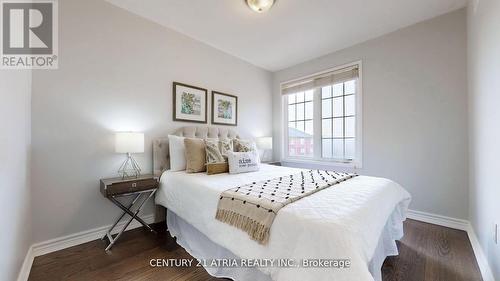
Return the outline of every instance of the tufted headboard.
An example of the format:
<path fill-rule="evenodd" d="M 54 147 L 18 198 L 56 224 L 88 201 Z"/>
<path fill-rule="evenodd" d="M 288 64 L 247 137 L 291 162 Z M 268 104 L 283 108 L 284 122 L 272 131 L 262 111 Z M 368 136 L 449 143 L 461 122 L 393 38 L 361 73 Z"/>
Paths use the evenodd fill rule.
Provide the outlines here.
<path fill-rule="evenodd" d="M 187 127 L 182 127 L 176 130 L 172 135 L 194 138 L 240 138 L 239 134 L 235 131 L 229 128 L 220 127 L 204 126 L 185 126 Z M 170 162 L 169 155 L 169 148 L 168 137 L 164 138 L 156 139 L 153 142 L 153 171 L 154 175 L 159 176 L 166 170 L 169 169 Z"/>

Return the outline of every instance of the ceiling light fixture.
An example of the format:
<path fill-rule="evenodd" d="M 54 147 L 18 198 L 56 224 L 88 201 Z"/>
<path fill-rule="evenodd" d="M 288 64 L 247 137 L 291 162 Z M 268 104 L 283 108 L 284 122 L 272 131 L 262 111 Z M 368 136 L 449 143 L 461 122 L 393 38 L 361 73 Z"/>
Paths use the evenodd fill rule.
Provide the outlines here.
<path fill-rule="evenodd" d="M 267 11 L 272 7 L 275 2 L 275 0 L 246 0 L 247 5 L 254 11 L 258 13 L 262 13 Z"/>

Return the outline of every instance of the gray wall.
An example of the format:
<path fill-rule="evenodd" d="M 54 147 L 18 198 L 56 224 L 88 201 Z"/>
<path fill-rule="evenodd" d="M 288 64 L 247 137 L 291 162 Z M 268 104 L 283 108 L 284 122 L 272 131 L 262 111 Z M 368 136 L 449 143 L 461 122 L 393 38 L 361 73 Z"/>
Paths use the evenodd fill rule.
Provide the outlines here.
<path fill-rule="evenodd" d="M 500 153 L 500 133 L 499 129 L 500 119 L 500 39 L 499 35 L 500 23 L 500 2 L 496 0 L 472 1 L 468 11 L 469 102 L 470 132 L 470 219 L 479 241 L 488 259 L 491 268 L 495 276 L 496 280 L 500 280 L 500 244 L 495 244 L 493 239 L 494 227 L 495 222 L 500 226 L 500 192 L 498 176 L 500 167 L 498 160 Z"/>
<path fill-rule="evenodd" d="M 152 171 L 151 140 L 158 137 L 164 137 L 178 127 L 195 124 L 172 122 L 172 82 L 177 81 L 234 94 L 239 97 L 239 124 L 237 129 L 246 137 L 272 135 L 272 110 L 271 99 L 272 77 L 270 73 L 187 37 L 137 16 L 103 1 L 72 1 L 59 1 L 59 69 L 52 71 L 33 71 L 32 127 L 33 147 L 32 175 L 33 179 L 34 241 L 39 242 L 112 223 L 118 213 L 117 208 L 101 196 L 98 190 L 98 178 L 114 176 L 125 156 L 114 154 L 114 131 L 129 130 L 145 132 L 146 150 L 143 155 L 137 155 L 137 159 L 146 172 Z M 152 213 L 152 204 L 144 213 Z"/>
<path fill-rule="evenodd" d="M 24 70 L 0 70 L 0 83 L 1 87 L 0 98 L 0 141 L 0 193 L 8 196 L 3 200 L 0 220 L 3 224 L 0 233 L 0 275 L 0 280 L 16 280 L 23 261 L 31 244 L 31 210 L 29 177 L 30 167 L 30 128 L 31 72 Z"/>
<path fill-rule="evenodd" d="M 363 168 L 357 171 L 362 174 L 391 178 L 404 186 L 413 195 L 412 209 L 463 219 L 468 219 L 467 93 L 466 72 L 466 11 L 462 9 L 457 11 L 423 22 L 366 42 L 275 73 L 273 91 L 274 144 L 277 148 L 275 158 L 280 157 L 281 145 L 280 131 L 281 125 L 281 101 L 279 83 L 357 60 L 363 60 Z"/>

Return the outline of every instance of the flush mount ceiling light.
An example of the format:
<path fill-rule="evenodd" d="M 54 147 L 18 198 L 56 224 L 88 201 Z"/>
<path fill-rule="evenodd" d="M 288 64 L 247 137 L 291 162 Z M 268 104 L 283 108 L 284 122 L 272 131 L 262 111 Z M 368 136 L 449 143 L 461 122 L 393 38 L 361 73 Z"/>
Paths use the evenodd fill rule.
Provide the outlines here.
<path fill-rule="evenodd" d="M 272 7 L 275 2 L 275 0 L 246 0 L 247 5 L 254 11 L 258 13 L 262 13 L 267 11 Z"/>

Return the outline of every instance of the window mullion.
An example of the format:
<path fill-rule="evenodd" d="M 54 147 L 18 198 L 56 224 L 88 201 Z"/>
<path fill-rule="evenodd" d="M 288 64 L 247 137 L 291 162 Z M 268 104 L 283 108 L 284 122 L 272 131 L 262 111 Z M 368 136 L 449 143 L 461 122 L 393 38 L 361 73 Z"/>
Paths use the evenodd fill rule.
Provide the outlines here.
<path fill-rule="evenodd" d="M 345 104 L 345 83 L 343 83 L 342 103 L 343 109 L 343 115 L 342 113 L 343 119 L 342 117 L 343 123 L 343 141 L 342 139 L 343 147 L 343 155 L 342 157 L 344 162 L 346 159 L 346 148 L 345 150 L 346 144 L 346 134 L 345 136 L 346 129 Z"/>
<path fill-rule="evenodd" d="M 289 95 L 285 95 L 284 100 L 284 105 L 285 103 L 284 110 L 284 122 L 285 120 L 283 135 L 283 142 L 282 142 L 285 147 L 281 151 L 285 154 L 285 158 L 289 158 L 289 141 L 288 130 L 290 117 L 289 116 Z"/>
<path fill-rule="evenodd" d="M 334 98 L 333 85 L 331 86 L 329 86 L 332 99 L 331 100 L 331 117 L 332 115 L 331 122 L 331 154 L 330 158 L 333 158 L 334 156 L 334 117 Z"/>
<path fill-rule="evenodd" d="M 313 133 L 314 131 L 313 138 L 313 158 L 316 160 L 321 160 L 321 153 L 322 143 L 321 136 L 322 138 L 321 125 L 321 88 L 315 88 L 313 95 Z"/>

